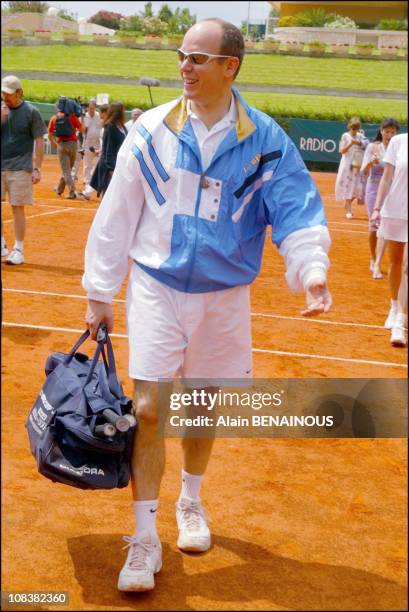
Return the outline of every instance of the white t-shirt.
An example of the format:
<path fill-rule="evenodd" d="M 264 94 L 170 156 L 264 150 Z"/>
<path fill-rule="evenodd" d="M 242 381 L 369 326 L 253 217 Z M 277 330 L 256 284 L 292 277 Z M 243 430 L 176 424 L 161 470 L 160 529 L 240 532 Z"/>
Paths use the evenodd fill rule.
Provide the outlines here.
<path fill-rule="evenodd" d="M 407 211 L 408 170 L 408 155 L 407 151 L 408 145 L 408 133 L 393 136 L 389 143 L 386 153 L 383 159 L 384 162 L 393 165 L 395 169 L 393 179 L 388 193 L 384 201 L 381 211 L 381 217 L 405 220 L 408 220 Z"/>
<path fill-rule="evenodd" d="M 98 112 L 95 112 L 94 116 L 92 117 L 87 113 L 83 121 L 84 128 L 87 128 L 86 140 L 96 142 L 101 138 L 101 133 L 103 125 Z"/>

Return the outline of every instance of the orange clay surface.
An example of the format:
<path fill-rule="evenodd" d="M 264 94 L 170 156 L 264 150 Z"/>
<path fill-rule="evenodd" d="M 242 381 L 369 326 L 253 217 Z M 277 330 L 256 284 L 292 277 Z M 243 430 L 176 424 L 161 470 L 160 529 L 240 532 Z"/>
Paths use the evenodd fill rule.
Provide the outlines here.
<path fill-rule="evenodd" d="M 399 439 L 217 439 L 201 496 L 212 518 L 213 547 L 208 553 L 197 556 L 180 553 L 175 545 L 177 536 L 174 507 L 179 491 L 181 459 L 180 440 L 167 439 L 167 466 L 162 486 L 158 525 L 163 545 L 164 564 L 152 594 L 120 594 L 116 588 L 117 575 L 126 556 L 121 536 L 132 533 L 134 526 L 130 489 L 88 492 L 52 483 L 37 473 L 25 429 L 25 419 L 43 383 L 45 358 L 53 351 L 68 351 L 84 328 L 85 304 L 81 281 L 84 245 L 98 203 L 59 199 L 52 191 L 58 177 L 57 158 L 45 158 L 42 182 L 35 189 L 35 205 L 27 209 L 26 263 L 18 267 L 2 265 L 3 307 L 2 372 L 3 580 L 4 591 L 69 591 L 70 606 L 22 606 L 17 609 L 126 610 L 406 610 L 406 441 Z M 262 271 L 252 288 L 254 367 L 255 377 L 312 378 L 318 377 L 401 378 L 407 375 L 405 350 L 391 348 L 383 323 L 389 307 L 387 280 L 373 280 L 368 271 L 367 221 L 365 208 L 356 206 L 354 219 L 346 222 L 342 209 L 333 199 L 335 175 L 314 174 L 327 212 L 332 237 L 330 283 L 334 304 L 331 311 L 320 318 L 305 320 L 299 314 L 304 305 L 303 296 L 293 296 L 285 285 L 283 262 L 267 239 Z M 113 336 L 117 365 L 126 393 L 132 395 L 132 385 L 127 376 L 127 339 Z M 3 204 L 4 233 L 9 247 L 14 240 L 10 206 Z M 124 302 L 115 302 L 115 333 L 125 334 Z M 95 346 L 89 340 L 85 347 L 90 354 Z M 124 300 L 124 288 L 118 298 Z"/>

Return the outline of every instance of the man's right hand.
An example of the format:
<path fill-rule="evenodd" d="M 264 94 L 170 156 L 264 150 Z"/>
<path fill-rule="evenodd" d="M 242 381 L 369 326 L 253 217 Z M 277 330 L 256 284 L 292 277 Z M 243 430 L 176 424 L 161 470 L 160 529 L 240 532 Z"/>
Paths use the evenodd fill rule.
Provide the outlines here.
<path fill-rule="evenodd" d="M 113 313 L 111 304 L 106 303 L 93 300 L 88 300 L 88 304 L 86 314 L 86 320 L 87 326 L 91 334 L 91 339 L 96 340 L 98 330 L 100 323 L 104 322 L 106 325 L 108 333 L 112 332 L 114 325 Z"/>

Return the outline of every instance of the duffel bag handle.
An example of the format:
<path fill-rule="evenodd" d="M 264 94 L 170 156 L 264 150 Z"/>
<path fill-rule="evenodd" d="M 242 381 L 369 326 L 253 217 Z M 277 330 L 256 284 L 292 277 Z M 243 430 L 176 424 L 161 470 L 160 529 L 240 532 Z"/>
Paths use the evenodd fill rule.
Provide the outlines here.
<path fill-rule="evenodd" d="M 118 395 L 120 392 L 117 381 L 116 368 L 114 354 L 112 344 L 108 333 L 105 324 L 101 323 L 98 330 L 97 337 L 97 347 L 94 354 L 88 375 L 84 384 L 84 387 L 91 379 L 100 355 L 102 354 L 108 378 L 109 388 L 114 395 Z M 90 331 L 87 329 L 77 341 L 67 355 L 64 361 L 64 365 L 69 365 L 78 349 L 90 335 Z M 105 343 L 107 347 L 107 355 L 105 354 L 104 345 Z"/>
<path fill-rule="evenodd" d="M 100 355 L 102 355 L 107 375 L 109 388 L 112 394 L 120 398 L 120 389 L 118 383 L 116 371 L 116 367 L 112 343 L 104 323 L 101 323 L 97 335 L 97 341 L 98 345 L 93 357 L 89 372 L 83 387 L 87 385 L 91 379 Z"/>
<path fill-rule="evenodd" d="M 107 332 L 106 331 L 105 341 L 101 343 L 102 347 L 102 354 L 107 374 L 109 388 L 112 394 L 120 398 L 121 392 L 120 387 L 119 387 L 116 369 L 115 359 L 112 345 L 111 340 Z M 104 344 L 106 344 L 106 355 L 105 352 L 105 348 Z"/>
<path fill-rule="evenodd" d="M 78 349 L 85 341 L 89 336 L 90 334 L 89 330 L 87 329 L 81 336 L 77 341 L 70 351 L 67 355 L 64 361 L 64 365 L 68 365 L 72 360 L 73 359 L 75 354 Z"/>

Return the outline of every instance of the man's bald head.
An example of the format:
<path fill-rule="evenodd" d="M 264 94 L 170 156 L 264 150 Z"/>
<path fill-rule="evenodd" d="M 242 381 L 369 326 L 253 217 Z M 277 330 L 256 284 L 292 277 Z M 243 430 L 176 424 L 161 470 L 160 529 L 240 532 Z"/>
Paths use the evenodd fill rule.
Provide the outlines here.
<path fill-rule="evenodd" d="M 188 41 L 190 32 L 194 35 L 198 45 L 198 51 L 205 50 L 217 54 L 236 57 L 239 59 L 239 64 L 236 72 L 234 78 L 238 75 L 244 55 L 245 49 L 244 39 L 239 29 L 231 23 L 219 18 L 207 18 L 198 22 L 188 30 L 184 38 Z M 202 40 L 206 47 L 199 48 Z"/>

